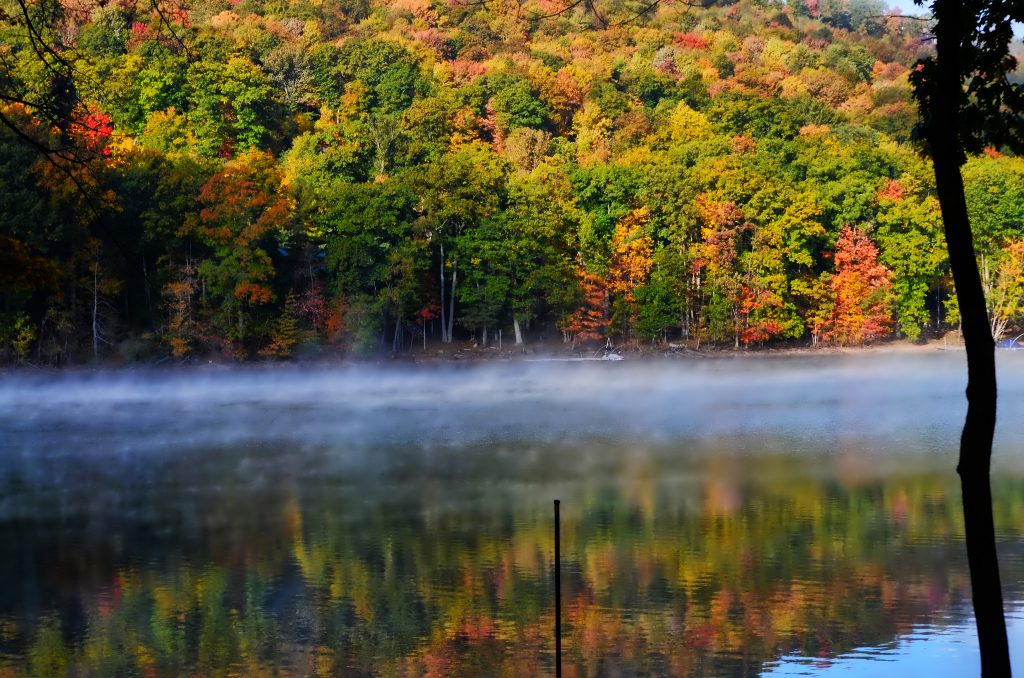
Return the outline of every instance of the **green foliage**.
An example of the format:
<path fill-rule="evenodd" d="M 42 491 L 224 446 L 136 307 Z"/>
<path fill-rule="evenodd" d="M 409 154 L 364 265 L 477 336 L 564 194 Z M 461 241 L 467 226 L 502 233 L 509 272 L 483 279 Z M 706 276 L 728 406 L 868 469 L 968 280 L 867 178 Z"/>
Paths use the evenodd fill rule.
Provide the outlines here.
<path fill-rule="evenodd" d="M 1024 203 L 1019 199 L 1024 193 L 1024 167 L 1013 158 L 980 156 L 969 160 L 962 169 L 966 198 L 976 250 L 983 255 L 991 255 L 1010 238 L 1019 238 L 1024 232 Z"/>
<path fill-rule="evenodd" d="M 343 296 L 373 293 L 385 284 L 388 272 L 386 264 L 387 255 L 412 237 L 412 222 L 414 215 L 415 195 L 406 184 L 396 181 L 380 183 L 352 183 L 337 181 L 321 191 L 320 200 L 325 206 L 322 212 L 315 217 L 315 223 L 327 247 L 327 263 L 334 276 L 337 293 Z"/>
<path fill-rule="evenodd" d="M 27 361 L 37 338 L 38 331 L 32 324 L 31 319 L 23 312 L 0 315 L 0 353 L 7 362 L 23 363 Z"/>
<path fill-rule="evenodd" d="M 755 138 L 792 139 L 807 121 L 806 117 L 798 114 L 793 107 L 782 101 L 766 99 L 759 97 L 729 94 L 717 97 L 712 101 L 707 114 L 722 133 L 729 135 L 748 135 Z"/>
<path fill-rule="evenodd" d="M 542 165 L 529 175 L 514 178 L 509 184 L 506 208 L 496 217 L 485 219 L 478 228 L 465 231 L 457 240 L 457 252 L 463 263 L 466 279 L 458 294 L 463 306 L 463 320 L 468 328 L 498 327 L 499 321 L 515 319 L 522 323 L 531 320 L 544 309 L 557 318 L 571 311 L 577 298 L 573 256 L 564 234 L 576 231 L 581 216 L 576 208 L 568 177 L 562 172 L 548 165 Z"/>
<path fill-rule="evenodd" d="M 383 39 L 357 40 L 345 42 L 337 56 L 336 73 L 344 83 L 359 81 L 366 85 L 371 93 L 370 106 L 389 113 L 403 110 L 411 104 L 415 95 L 425 89 L 425 83 L 421 77 L 416 59 L 398 43 Z"/>
<path fill-rule="evenodd" d="M 491 103 L 497 116 L 498 125 L 506 130 L 521 127 L 541 128 L 545 124 L 551 114 L 540 100 L 538 94 L 525 78 L 506 77 L 497 80 L 490 85 L 494 92 Z"/>
<path fill-rule="evenodd" d="M 207 156 L 222 155 L 231 150 L 241 151 L 261 147 L 273 123 L 273 87 L 265 72 L 257 65 L 242 57 L 232 57 L 226 63 L 212 62 L 199 62 L 190 67 L 187 80 L 191 92 L 189 118 L 190 126 L 196 136 L 196 152 Z"/>
<path fill-rule="evenodd" d="M 100 55 L 117 56 L 125 53 L 129 30 L 128 16 L 120 7 L 105 7 L 101 6 L 92 13 L 89 23 L 81 29 L 78 38 L 78 47 L 94 54 Z"/>
<path fill-rule="evenodd" d="M 287 358 L 293 354 L 300 338 L 300 334 L 298 314 L 298 304 L 294 291 L 289 291 L 280 316 L 273 321 L 269 335 L 270 343 L 259 351 L 261 355 L 279 358 Z"/>
<path fill-rule="evenodd" d="M 641 339 L 654 340 L 679 326 L 684 315 L 686 298 L 686 269 L 685 260 L 675 248 L 665 247 L 655 253 L 653 270 L 647 283 L 637 289 L 636 294 L 638 308 L 636 331 Z"/>
<path fill-rule="evenodd" d="M 164 22 L 114 6 L 97 8 L 71 32 L 62 5 L 49 0 L 25 6 L 69 61 L 66 66 L 42 63 L 22 22 L 1 20 L 3 118 L 37 142 L 69 144 L 88 161 L 71 169 L 47 163 L 6 126 L 0 136 L 0 243 L 4 244 L 4 317 L 35 329 L 35 352 L 45 360 L 72 359 L 91 334 L 85 281 L 100 251 L 107 288 L 125 291 L 108 299 L 124 341 L 144 335 L 179 359 L 213 349 L 244 358 L 272 345 L 287 317 L 324 340 L 368 352 L 406 345 L 443 317 L 445 339 L 528 325 L 531 334 L 681 341 L 738 345 L 821 340 L 839 234 L 851 226 L 869 235 L 891 277 L 893 332 L 914 338 L 938 320 L 933 302 L 951 295 L 931 174 L 908 140 L 915 120 L 910 81 L 927 85 L 929 64 L 915 72 L 920 31 L 905 22 L 877 22 L 875 0 L 830 0 L 784 7 L 773 2 L 714 3 L 672 19 L 660 8 L 608 31 L 582 13 L 540 21 L 522 19 L 540 7 L 528 0 L 521 16 L 473 6 L 285 3 L 193 3 L 187 15 L 170 12 Z M 969 159 L 963 173 L 979 253 L 995 272 L 1024 226 L 1024 163 L 1001 146 Z M 971 90 L 968 110 L 996 121 L 970 147 L 1015 140 L 1000 106 L 1017 95 L 1003 67 L 972 53 L 970 68 L 988 68 L 992 87 Z M 627 216 L 642 214 L 644 245 L 633 251 L 617 230 Z M 303 300 L 310 289 L 321 290 L 314 324 Z M 612 4 L 604 19 L 630 18 L 631 4 Z M 1024 324 L 1011 309 L 1008 331 Z M 6 360 L 20 356 L 8 336 Z M 984 41 L 979 23 L 970 40 Z"/>

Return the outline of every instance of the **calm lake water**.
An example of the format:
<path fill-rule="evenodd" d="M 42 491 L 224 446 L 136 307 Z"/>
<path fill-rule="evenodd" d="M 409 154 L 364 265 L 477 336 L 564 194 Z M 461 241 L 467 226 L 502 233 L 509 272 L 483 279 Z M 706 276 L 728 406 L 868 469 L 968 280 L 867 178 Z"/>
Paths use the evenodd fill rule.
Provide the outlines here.
<path fill-rule="evenodd" d="M 965 364 L 961 352 L 722 358 L 652 363 L 519 363 L 427 368 L 218 368 L 155 372 L 7 373 L 0 388 L 0 675 L 143 675 L 545 676 L 553 674 L 552 498 L 561 498 L 565 674 L 569 676 L 969 675 L 978 671 L 954 457 L 964 406 Z M 1001 409 L 993 480 L 996 522 L 1016 669 L 1024 668 L 1024 355 L 1001 354 Z"/>

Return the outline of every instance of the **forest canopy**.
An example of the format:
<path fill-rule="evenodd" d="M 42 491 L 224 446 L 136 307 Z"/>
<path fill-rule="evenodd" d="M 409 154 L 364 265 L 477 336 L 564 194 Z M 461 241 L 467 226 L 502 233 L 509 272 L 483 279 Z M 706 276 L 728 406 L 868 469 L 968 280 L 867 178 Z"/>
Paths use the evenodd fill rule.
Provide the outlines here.
<path fill-rule="evenodd" d="M 27 6 L 6 0 L 0 30 L 0 291 L 0 353 L 6 362 L 70 363 L 95 357 L 124 360 L 221 356 L 240 359 L 412 349 L 430 341 L 492 343 L 498 330 L 517 340 L 751 346 L 800 343 L 847 345 L 954 330 L 958 320 L 930 165 L 913 139 L 917 114 L 907 76 L 932 49 L 928 23 L 894 16 L 873 0 L 675 3 L 430 0 L 201 0 L 185 4 L 40 0 Z M 963 172 L 993 332 L 999 337 L 1017 334 L 1024 304 L 1024 161 L 991 146 L 968 160 Z M 18 6 L 33 14 L 34 22 L 19 21 Z"/>

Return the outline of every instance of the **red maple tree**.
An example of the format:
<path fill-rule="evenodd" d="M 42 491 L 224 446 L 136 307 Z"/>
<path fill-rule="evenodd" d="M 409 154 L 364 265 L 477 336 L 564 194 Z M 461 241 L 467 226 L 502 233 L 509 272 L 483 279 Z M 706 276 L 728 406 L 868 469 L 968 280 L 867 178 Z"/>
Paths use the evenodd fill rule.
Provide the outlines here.
<path fill-rule="evenodd" d="M 830 282 L 835 303 L 830 326 L 825 335 L 826 339 L 842 345 L 865 343 L 886 335 L 890 332 L 892 323 L 891 306 L 892 292 L 891 273 L 888 268 L 878 262 L 878 249 L 866 234 L 851 226 L 846 226 L 841 231 L 834 256 L 835 274 Z"/>

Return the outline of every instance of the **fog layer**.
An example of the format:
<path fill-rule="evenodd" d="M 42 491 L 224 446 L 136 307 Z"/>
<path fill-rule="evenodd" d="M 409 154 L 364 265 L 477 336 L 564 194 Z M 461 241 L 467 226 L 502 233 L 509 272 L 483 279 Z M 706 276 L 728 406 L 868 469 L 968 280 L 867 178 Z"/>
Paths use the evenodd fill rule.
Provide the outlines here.
<path fill-rule="evenodd" d="M 887 354 L 845 357 L 704 359 L 689 361 L 600 363 L 525 362 L 425 368 L 303 367 L 34 374 L 8 374 L 0 383 L 0 443 L 5 451 L 66 452 L 106 454 L 283 441 L 303 446 L 360 449 L 382 445 L 453 446 L 506 440 L 551 442 L 600 439 L 663 442 L 729 437 L 783 438 L 793 445 L 841 446 L 845 440 L 876 441 L 889 453 L 955 444 L 962 423 L 966 370 L 962 353 L 952 351 L 921 355 Z M 999 450 L 1022 441 L 1024 405 L 1024 356 L 1001 355 Z"/>

